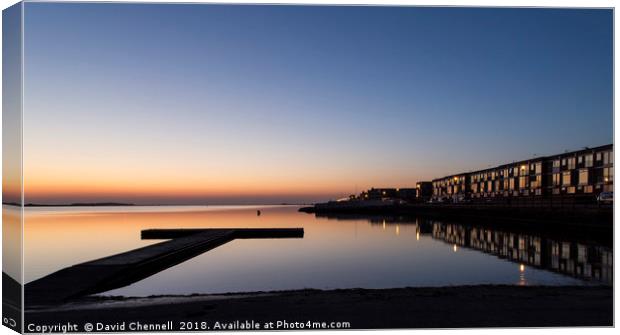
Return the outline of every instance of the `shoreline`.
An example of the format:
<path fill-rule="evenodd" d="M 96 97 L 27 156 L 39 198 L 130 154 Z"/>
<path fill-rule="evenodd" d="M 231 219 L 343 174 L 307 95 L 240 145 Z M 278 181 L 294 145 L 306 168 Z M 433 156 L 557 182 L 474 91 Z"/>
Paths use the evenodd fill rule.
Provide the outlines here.
<path fill-rule="evenodd" d="M 159 323 L 163 320 L 173 320 L 175 325 L 181 322 L 215 322 L 230 323 L 250 321 L 261 323 L 285 320 L 292 322 L 304 322 L 308 321 L 327 322 L 337 321 L 350 322 L 352 329 L 399 328 L 509 327 L 605 326 L 613 326 L 613 286 L 539 286 L 477 285 L 473 286 L 456 286 L 380 289 L 368 289 L 304 290 L 236 293 L 204 295 L 133 297 L 89 297 L 60 306 L 43 310 L 25 310 L 26 323 L 43 324 L 50 322 L 99 322 L 105 324 L 128 322 Z"/>
<path fill-rule="evenodd" d="M 613 227 L 613 207 L 584 208 L 524 207 L 517 207 L 498 205 L 477 205 L 467 204 L 459 205 L 437 204 L 410 204 L 375 206 L 356 206 L 320 205 L 301 207 L 299 212 L 320 216 L 359 215 L 418 216 L 441 219 L 476 220 L 480 222 L 501 220 L 508 224 L 513 224 L 523 226 L 544 224 L 545 228 L 560 228 L 598 230 L 607 231 Z"/>

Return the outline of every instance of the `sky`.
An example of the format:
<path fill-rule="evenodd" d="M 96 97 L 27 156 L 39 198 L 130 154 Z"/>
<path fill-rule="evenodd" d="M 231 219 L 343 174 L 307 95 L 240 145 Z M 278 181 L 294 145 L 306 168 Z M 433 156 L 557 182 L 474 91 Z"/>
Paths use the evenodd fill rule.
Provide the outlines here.
<path fill-rule="evenodd" d="M 414 187 L 416 182 L 528 158 L 613 143 L 612 11 L 597 9 L 520 9 L 232 5 L 26 3 L 24 19 L 24 186 L 26 202 L 47 203 L 113 201 L 140 203 L 203 204 L 310 202 L 336 198 L 372 187 Z"/>

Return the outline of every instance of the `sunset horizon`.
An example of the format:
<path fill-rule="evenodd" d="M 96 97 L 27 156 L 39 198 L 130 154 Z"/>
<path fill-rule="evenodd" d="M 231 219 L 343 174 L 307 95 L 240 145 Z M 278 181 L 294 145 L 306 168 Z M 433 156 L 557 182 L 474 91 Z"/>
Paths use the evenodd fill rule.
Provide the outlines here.
<path fill-rule="evenodd" d="M 306 204 L 342 198 L 357 194 L 362 191 L 373 188 L 415 188 L 416 182 L 426 182 L 445 176 L 435 175 L 430 177 L 418 179 L 411 182 L 375 183 L 357 184 L 322 192 L 311 192 L 321 188 L 316 185 L 301 184 L 284 189 L 274 189 L 270 190 L 262 186 L 257 186 L 253 189 L 247 189 L 240 191 L 224 186 L 220 189 L 202 190 L 200 185 L 194 185 L 183 188 L 173 188 L 169 189 L 152 187 L 158 183 L 146 183 L 140 191 L 115 188 L 102 182 L 98 184 L 75 184 L 76 192 L 72 193 L 66 192 L 67 184 L 56 183 L 39 188 L 24 188 L 24 193 L 28 195 L 24 204 L 59 205 L 90 203 L 94 204 L 103 203 L 118 203 L 138 205 L 265 205 L 288 204 Z M 497 162 L 493 165 L 507 164 L 524 159 L 546 156 L 553 153 L 544 153 L 504 162 Z M 579 148 L 571 149 L 557 150 L 554 154 L 586 148 L 594 148 L 608 143 L 593 145 L 585 145 Z M 445 175 L 460 173 L 489 168 L 492 164 L 485 164 L 473 169 L 461 171 L 453 171 Z"/>
<path fill-rule="evenodd" d="M 23 183 L 24 203 L 126 202 L 140 204 L 225 204 L 308 203 L 345 197 L 372 187 L 414 187 L 417 182 L 547 154 L 612 143 L 612 100 L 609 12 L 593 10 L 565 11 L 550 9 L 491 9 L 479 8 L 246 6 L 202 5 L 141 6 L 136 4 L 29 3 L 25 3 L 25 49 L 28 54 L 24 59 Z M 6 186 L 5 203 L 21 191 L 18 184 Z M 19 171 L 7 171 L 5 182 L 12 183 Z"/>

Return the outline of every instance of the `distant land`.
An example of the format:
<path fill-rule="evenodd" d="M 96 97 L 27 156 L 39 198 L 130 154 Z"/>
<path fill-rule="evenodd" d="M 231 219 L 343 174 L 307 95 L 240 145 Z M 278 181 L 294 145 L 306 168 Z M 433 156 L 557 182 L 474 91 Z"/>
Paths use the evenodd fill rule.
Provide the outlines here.
<path fill-rule="evenodd" d="M 127 203 L 105 202 L 97 202 L 93 203 L 79 203 L 57 204 L 46 204 L 28 203 L 23 206 L 26 207 L 94 207 L 117 206 L 200 206 L 198 205 L 193 205 L 189 204 L 185 205 L 179 204 L 141 204 Z M 275 205 L 286 206 L 298 206 L 313 205 L 308 203 L 279 203 L 277 204 L 254 204 L 257 206 L 271 206 Z M 20 203 L 10 202 L 4 202 L 1 204 L 6 205 L 20 207 Z M 226 205 L 210 204 L 206 204 L 203 206 L 224 206 Z"/>
<path fill-rule="evenodd" d="M 135 204 L 129 203 L 124 203 L 104 202 L 99 203 L 82 203 L 60 204 L 41 204 L 29 203 L 24 205 L 24 207 L 84 207 L 89 206 L 87 207 L 96 206 L 135 206 Z M 3 205 L 20 206 L 20 203 L 9 202 L 7 203 L 3 203 Z"/>

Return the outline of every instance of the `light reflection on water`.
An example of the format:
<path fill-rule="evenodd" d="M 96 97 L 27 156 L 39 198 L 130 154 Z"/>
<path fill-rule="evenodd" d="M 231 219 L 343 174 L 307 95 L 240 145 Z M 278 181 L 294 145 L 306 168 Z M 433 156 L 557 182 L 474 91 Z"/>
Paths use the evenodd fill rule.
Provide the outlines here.
<path fill-rule="evenodd" d="M 126 287 L 107 292 L 106 295 L 143 296 L 165 294 L 214 293 L 311 288 L 323 289 L 360 287 L 367 288 L 491 284 L 534 285 L 578 285 L 586 283 L 611 282 L 612 253 L 610 248 L 475 227 L 413 218 L 321 217 L 297 212 L 297 206 L 278 206 L 260 207 L 261 215 L 257 216 L 257 206 L 213 207 L 159 207 L 74 208 L 28 209 L 26 213 L 25 238 L 25 278 L 28 282 L 68 266 L 158 242 L 158 240 L 140 240 L 140 230 L 153 228 L 288 227 L 304 227 L 304 239 L 236 240 Z"/>

